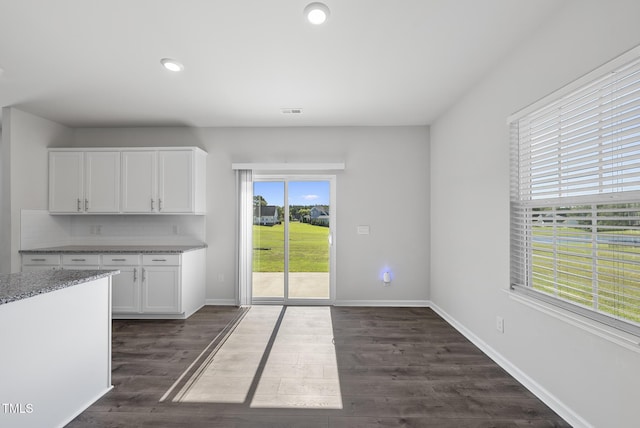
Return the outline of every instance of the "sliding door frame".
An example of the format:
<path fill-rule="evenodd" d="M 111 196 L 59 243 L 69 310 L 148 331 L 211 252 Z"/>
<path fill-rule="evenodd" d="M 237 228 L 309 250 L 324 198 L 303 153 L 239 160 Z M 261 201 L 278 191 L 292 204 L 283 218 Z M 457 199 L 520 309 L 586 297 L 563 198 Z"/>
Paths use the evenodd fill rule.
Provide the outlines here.
<path fill-rule="evenodd" d="M 301 306 L 306 305 L 333 305 L 335 301 L 336 291 L 336 220 L 337 216 L 336 179 L 336 175 L 318 174 L 254 174 L 253 178 L 253 182 L 263 181 L 284 182 L 284 232 L 285 236 L 284 261 L 284 298 L 268 297 L 260 298 L 252 297 L 252 304 L 268 304 L 291 305 Z M 306 181 L 328 181 L 330 186 L 329 239 L 329 299 L 303 298 L 289 298 L 289 209 L 288 192 L 289 182 L 303 182 Z"/>

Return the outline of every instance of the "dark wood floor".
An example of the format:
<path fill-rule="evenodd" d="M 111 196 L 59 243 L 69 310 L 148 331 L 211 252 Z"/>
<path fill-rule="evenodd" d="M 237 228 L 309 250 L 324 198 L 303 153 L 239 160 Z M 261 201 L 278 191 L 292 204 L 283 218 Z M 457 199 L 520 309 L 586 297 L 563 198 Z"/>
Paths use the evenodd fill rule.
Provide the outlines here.
<path fill-rule="evenodd" d="M 570 426 L 432 311 L 426 308 L 353 308 L 337 307 L 331 309 L 343 405 L 342 410 L 304 409 L 256 409 L 244 404 L 179 403 L 158 401 L 202 351 L 239 313 L 239 309 L 228 307 L 205 307 L 186 321 L 113 321 L 113 379 L 114 389 L 70 423 L 67 427 L 190 427 L 445 427 L 566 427 Z"/>

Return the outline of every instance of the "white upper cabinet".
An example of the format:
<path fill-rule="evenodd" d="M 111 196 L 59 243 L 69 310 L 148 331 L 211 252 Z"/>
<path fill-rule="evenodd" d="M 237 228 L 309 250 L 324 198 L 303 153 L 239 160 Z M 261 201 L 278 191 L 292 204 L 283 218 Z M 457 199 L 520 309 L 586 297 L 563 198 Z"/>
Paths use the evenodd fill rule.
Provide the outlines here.
<path fill-rule="evenodd" d="M 194 201 L 194 156 L 193 152 L 185 151 L 161 151 L 158 154 L 159 187 L 158 185 L 158 208 L 160 212 L 165 212 L 184 213 L 195 212 L 193 201 Z"/>
<path fill-rule="evenodd" d="M 149 148 L 54 149 L 49 150 L 49 211 L 53 214 L 115 214 L 119 213 L 134 214 L 204 214 L 206 210 L 206 152 L 200 149 L 191 147 L 175 148 Z"/>
<path fill-rule="evenodd" d="M 120 152 L 85 152 L 85 197 L 84 204 L 85 212 L 90 213 L 116 213 L 120 211 L 120 181 L 121 177 L 120 168 Z"/>
<path fill-rule="evenodd" d="M 67 214 L 96 213 L 118 213 L 120 209 L 120 153 L 112 151 L 98 151 L 86 152 L 82 151 L 52 150 L 49 154 L 49 211 L 53 213 Z"/>
<path fill-rule="evenodd" d="M 49 154 L 49 211 L 57 213 L 79 213 L 84 211 L 83 205 L 84 193 L 84 153 L 68 151 L 57 152 L 51 151 Z"/>
<path fill-rule="evenodd" d="M 126 213 L 152 213 L 157 212 L 157 151 L 128 151 L 122 153 L 122 177 L 123 181 L 122 190 L 122 211 Z"/>
<path fill-rule="evenodd" d="M 123 152 L 122 160 L 123 164 L 123 183 L 122 187 L 123 203 L 122 213 L 196 214 L 205 214 L 206 162 L 206 153 L 199 149 L 186 148 L 184 149 L 152 149 Z"/>

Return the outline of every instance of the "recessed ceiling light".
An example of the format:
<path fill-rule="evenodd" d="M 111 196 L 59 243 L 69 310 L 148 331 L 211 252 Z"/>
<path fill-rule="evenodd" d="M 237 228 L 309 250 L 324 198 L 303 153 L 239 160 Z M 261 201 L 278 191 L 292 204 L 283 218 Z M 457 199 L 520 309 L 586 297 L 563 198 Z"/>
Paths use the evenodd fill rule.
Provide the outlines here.
<path fill-rule="evenodd" d="M 170 71 L 174 72 L 178 72 L 183 70 L 185 66 L 181 63 L 173 59 L 168 58 L 164 58 L 160 61 L 164 68 Z"/>
<path fill-rule="evenodd" d="M 306 6 L 304 10 L 304 16 L 311 24 L 316 25 L 320 25 L 324 23 L 327 19 L 330 13 L 329 8 L 325 4 L 318 2 L 313 2 Z"/>

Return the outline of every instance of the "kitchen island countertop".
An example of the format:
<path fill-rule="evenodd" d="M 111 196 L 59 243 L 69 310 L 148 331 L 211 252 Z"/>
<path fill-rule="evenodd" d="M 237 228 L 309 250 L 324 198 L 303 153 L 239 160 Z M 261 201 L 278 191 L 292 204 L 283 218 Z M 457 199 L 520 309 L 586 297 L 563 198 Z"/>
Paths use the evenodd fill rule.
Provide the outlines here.
<path fill-rule="evenodd" d="M 46 271 L 38 271 L 7 274 L 0 274 L 0 305 L 20 300 L 87 282 L 120 273 L 118 270 L 48 270 Z"/>

